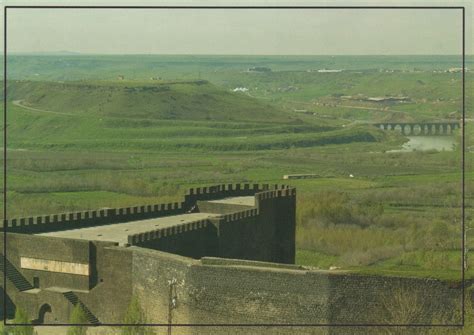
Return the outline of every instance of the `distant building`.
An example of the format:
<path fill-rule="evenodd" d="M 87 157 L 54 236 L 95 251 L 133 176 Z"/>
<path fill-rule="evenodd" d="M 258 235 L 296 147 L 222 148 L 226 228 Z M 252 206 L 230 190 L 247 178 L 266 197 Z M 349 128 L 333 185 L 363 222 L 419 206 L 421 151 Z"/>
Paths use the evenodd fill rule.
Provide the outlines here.
<path fill-rule="evenodd" d="M 292 86 L 290 84 L 290 86 L 278 88 L 277 90 L 283 92 L 288 92 L 295 91 L 299 89 L 298 87 Z"/>
<path fill-rule="evenodd" d="M 233 89 L 233 92 L 245 92 L 249 91 L 249 89 L 245 87 L 237 87 Z"/>
<path fill-rule="evenodd" d="M 315 174 L 293 174 L 289 175 L 284 175 L 283 178 L 284 180 L 293 179 L 308 179 L 315 178 L 319 178 L 322 176 Z"/>
<path fill-rule="evenodd" d="M 450 68 L 446 71 L 450 73 L 455 73 L 462 72 L 463 70 L 463 68 L 456 67 L 454 68 Z M 465 68 L 465 72 L 468 72 L 468 70 L 469 69 Z"/>
<path fill-rule="evenodd" d="M 344 71 L 341 69 L 321 69 L 316 72 L 323 73 L 338 73 Z"/>
<path fill-rule="evenodd" d="M 399 102 L 408 101 L 409 99 L 409 98 L 405 96 L 395 97 L 390 96 L 388 97 L 370 97 L 366 99 L 367 101 L 378 102 Z"/>
<path fill-rule="evenodd" d="M 271 72 L 272 70 L 270 68 L 266 67 L 257 66 L 255 67 L 248 68 L 248 72 Z"/>

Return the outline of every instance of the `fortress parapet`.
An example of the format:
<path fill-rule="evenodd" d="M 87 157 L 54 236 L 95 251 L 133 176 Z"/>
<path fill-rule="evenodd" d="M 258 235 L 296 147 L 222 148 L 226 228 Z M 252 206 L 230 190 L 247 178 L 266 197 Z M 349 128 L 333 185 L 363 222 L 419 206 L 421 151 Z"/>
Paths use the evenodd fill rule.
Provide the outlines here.
<path fill-rule="evenodd" d="M 6 221 L 7 240 L 6 257 L 1 256 L 6 266 L 8 303 L 11 308 L 8 315 L 12 315 L 16 304 L 21 303 L 33 322 L 41 323 L 48 322 L 48 310 L 54 309 L 54 322 L 67 322 L 73 307 L 80 303 L 88 312 L 88 317 L 94 324 L 108 320 L 119 322 L 114 311 L 108 312 L 108 304 L 100 305 L 99 301 L 116 301 L 121 307 L 117 309 L 122 313 L 132 293 L 122 294 L 131 284 L 133 259 L 138 259 L 129 250 L 140 250 L 161 251 L 173 257 L 183 257 L 190 261 L 207 257 L 227 258 L 280 263 L 295 263 L 295 221 L 296 189 L 284 185 L 252 184 L 224 184 L 189 189 L 181 202 L 117 208 L 104 208 L 96 210 L 17 218 Z"/>
<path fill-rule="evenodd" d="M 6 221 L 8 225 L 8 232 L 33 233 L 56 230 L 70 229 L 95 225 L 111 224 L 166 216 L 183 214 L 190 210 L 199 200 L 215 200 L 228 197 L 255 196 L 258 200 L 269 197 L 284 196 L 297 193 L 295 189 L 285 185 L 253 184 L 223 184 L 206 187 L 192 188 L 187 191 L 183 201 L 170 203 L 136 206 L 120 208 L 110 208 L 45 215 L 34 216 L 22 218 L 14 218 Z"/>

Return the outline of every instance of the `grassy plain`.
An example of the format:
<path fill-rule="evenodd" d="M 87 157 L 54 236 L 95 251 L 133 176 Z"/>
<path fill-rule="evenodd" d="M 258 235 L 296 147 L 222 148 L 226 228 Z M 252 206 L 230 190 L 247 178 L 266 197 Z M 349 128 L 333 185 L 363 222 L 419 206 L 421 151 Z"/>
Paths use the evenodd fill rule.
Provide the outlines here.
<path fill-rule="evenodd" d="M 379 130 L 364 122 L 387 120 L 456 120 L 461 112 L 460 73 L 437 72 L 457 65 L 457 58 L 421 57 L 286 57 L 171 57 L 45 56 L 37 57 L 17 56 L 12 58 L 8 103 L 8 216 L 13 217 L 76 210 L 166 202 L 181 198 L 186 188 L 219 183 L 242 182 L 283 183 L 282 175 L 294 173 L 317 173 L 320 178 L 284 181 L 298 188 L 297 221 L 297 262 L 304 265 L 325 268 L 336 266 L 357 271 L 383 274 L 459 279 L 461 266 L 461 196 L 461 141 L 459 132 L 454 135 L 458 144 L 454 151 L 391 152 L 407 140 L 404 136 Z M 341 95 L 410 96 L 407 103 L 377 103 L 360 100 L 342 100 Z M 466 151 L 466 223 L 471 224 L 472 190 L 469 186 L 474 176 L 471 169 L 472 153 Z M 252 66 L 269 66 L 273 71 L 262 73 L 247 72 Z M 341 68 L 349 70 L 339 73 L 321 73 L 314 70 L 322 68 Z M 474 132 L 467 126 L 467 148 Z M 472 105 L 472 92 L 467 91 L 467 107 Z M 248 92 L 233 92 L 234 87 L 247 87 Z M 126 80 L 116 80 L 121 74 Z"/>

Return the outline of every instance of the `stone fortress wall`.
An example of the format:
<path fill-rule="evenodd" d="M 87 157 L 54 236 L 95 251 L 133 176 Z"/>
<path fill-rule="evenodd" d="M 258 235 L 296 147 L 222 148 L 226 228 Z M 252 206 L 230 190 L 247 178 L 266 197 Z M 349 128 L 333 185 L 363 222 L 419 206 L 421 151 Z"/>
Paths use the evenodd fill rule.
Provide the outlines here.
<path fill-rule="evenodd" d="M 11 317 L 16 306 L 26 310 L 31 320 L 38 323 L 67 323 L 74 305 L 81 304 L 86 310 L 89 322 L 94 324 L 121 323 L 132 296 L 137 296 L 147 313 L 148 321 L 153 323 L 194 324 L 333 324 L 400 323 L 400 317 L 405 317 L 411 323 L 431 323 L 433 319 L 452 324 L 457 323 L 461 304 L 461 288 L 459 284 L 431 279 L 418 279 L 357 275 L 348 272 L 314 270 L 295 265 L 295 226 L 296 192 L 294 188 L 278 185 L 237 184 L 191 189 L 181 203 L 113 209 L 8 220 L 7 258 L 2 267 L 6 268 L 7 280 L 6 293 L 8 313 Z M 81 233 L 96 227 L 115 227 L 124 230 L 118 240 L 99 235 L 98 240 Z M 147 220 L 157 224 L 139 232 L 121 228 L 122 224 L 141 224 Z M 319 328 L 302 328 L 300 334 L 327 334 Z M 246 334 L 248 328 L 233 325 L 230 334 Z M 184 333 L 201 333 L 201 326 L 182 327 Z M 399 310 L 405 311 L 404 301 L 416 307 L 406 316 L 400 315 Z M 222 334 L 222 328 L 211 328 L 206 333 Z M 265 327 L 252 329 L 252 333 L 266 333 Z M 194 214 L 205 215 L 197 220 L 187 218 Z M 0 240 L 3 248 L 3 235 Z"/>
<path fill-rule="evenodd" d="M 145 309 L 149 311 L 148 318 L 156 323 L 164 324 L 168 323 L 170 294 L 162 294 L 169 291 L 169 281 L 176 280 L 176 309 L 171 310 L 172 324 L 192 324 L 192 326 L 177 328 L 176 334 L 305 334 L 369 334 L 365 328 L 336 328 L 312 327 L 308 325 L 419 324 L 460 324 L 461 292 L 459 283 L 451 283 L 433 279 L 424 279 L 359 275 L 341 271 L 336 272 L 306 269 L 295 265 L 283 265 L 254 261 L 207 258 L 192 260 L 151 250 L 144 252 L 135 247 L 128 248 L 133 254 L 133 268 L 132 285 L 134 294 L 138 296 Z M 273 324 L 306 326 L 292 332 L 280 327 L 268 327 Z M 231 325 L 227 328 L 198 326 L 218 324 Z M 248 328 L 253 324 L 268 325 Z M 157 273 L 156 277 L 150 277 L 149 273 Z"/>

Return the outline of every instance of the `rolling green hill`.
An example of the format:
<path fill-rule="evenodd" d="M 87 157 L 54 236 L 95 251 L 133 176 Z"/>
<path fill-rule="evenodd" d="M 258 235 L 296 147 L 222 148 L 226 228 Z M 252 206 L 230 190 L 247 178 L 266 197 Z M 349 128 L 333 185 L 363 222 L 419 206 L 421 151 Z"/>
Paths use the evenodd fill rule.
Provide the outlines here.
<path fill-rule="evenodd" d="M 391 142 L 383 132 L 370 126 L 353 126 L 344 128 L 340 125 L 316 118 L 302 120 L 303 116 L 290 114 L 253 97 L 217 87 L 204 80 L 192 81 L 163 81 L 159 80 L 139 81 L 106 81 L 45 82 L 35 81 L 9 81 L 9 144 L 11 148 L 30 149 L 80 150 L 145 151 L 194 150 L 227 151 L 282 149 L 297 147 L 307 147 L 356 142 Z"/>
<path fill-rule="evenodd" d="M 380 130 L 370 126 L 356 126 L 341 128 L 303 124 L 283 124 L 268 122 L 250 122 L 195 120 L 162 120 L 121 118 L 78 113 L 72 114 L 57 112 L 39 112 L 20 105 L 10 104 L 8 110 L 9 148 L 16 149 L 93 150 L 130 151 L 148 151 L 157 152 L 178 150 L 233 151 L 284 149 L 295 147 L 307 147 L 356 142 L 391 142 L 398 141 Z"/>
<path fill-rule="evenodd" d="M 9 82 L 8 99 L 36 109 L 58 113 L 89 114 L 100 116 L 152 119 L 183 120 L 246 121 L 286 122 L 291 121 L 289 115 L 272 106 L 244 94 L 231 92 L 217 87 L 204 80 L 174 82 L 150 81 L 146 82 L 130 81 L 97 81 L 57 82 L 15 81 Z"/>

